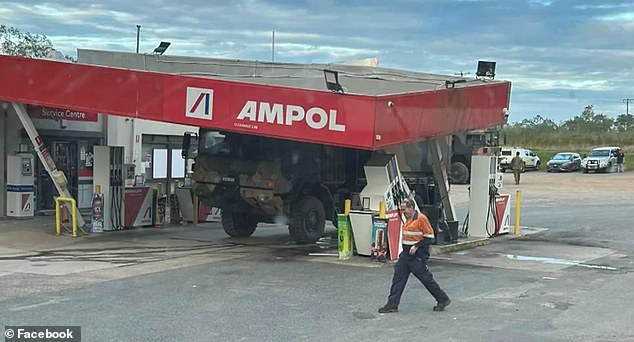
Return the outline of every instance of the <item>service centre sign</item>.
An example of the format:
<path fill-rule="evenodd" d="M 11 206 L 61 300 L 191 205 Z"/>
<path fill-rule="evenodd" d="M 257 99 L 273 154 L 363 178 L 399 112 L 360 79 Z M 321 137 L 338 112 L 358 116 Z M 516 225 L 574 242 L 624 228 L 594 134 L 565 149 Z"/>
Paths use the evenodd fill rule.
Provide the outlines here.
<path fill-rule="evenodd" d="M 32 106 L 27 106 L 27 110 L 31 118 L 49 119 L 60 120 L 83 121 L 92 121 L 94 122 L 98 121 L 98 113 L 94 112 L 95 113 L 88 112 L 78 111 L 67 109 L 61 109 L 37 106 Z"/>

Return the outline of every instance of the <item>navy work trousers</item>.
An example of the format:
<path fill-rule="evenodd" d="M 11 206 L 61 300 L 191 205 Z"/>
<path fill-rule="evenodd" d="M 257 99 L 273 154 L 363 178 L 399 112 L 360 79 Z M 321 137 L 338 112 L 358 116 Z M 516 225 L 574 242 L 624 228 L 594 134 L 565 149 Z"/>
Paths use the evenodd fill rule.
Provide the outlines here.
<path fill-rule="evenodd" d="M 409 254 L 409 246 L 403 246 L 405 250 L 400 254 L 396 264 L 390 294 L 387 300 L 389 304 L 399 305 L 401 296 L 407 283 L 410 273 L 414 274 L 421 282 L 438 303 L 443 303 L 450 299 L 434 279 L 428 267 L 427 262 L 429 255 L 430 246 L 432 239 L 426 237 L 413 256 Z"/>

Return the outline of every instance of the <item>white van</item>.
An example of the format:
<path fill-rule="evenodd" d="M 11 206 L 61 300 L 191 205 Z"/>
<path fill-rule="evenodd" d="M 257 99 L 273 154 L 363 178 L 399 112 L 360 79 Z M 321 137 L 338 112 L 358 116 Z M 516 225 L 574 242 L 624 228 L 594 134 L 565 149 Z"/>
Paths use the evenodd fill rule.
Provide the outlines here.
<path fill-rule="evenodd" d="M 511 161 L 515 156 L 518 151 L 520 156 L 523 160 L 525 169 L 539 170 L 541 164 L 540 159 L 535 153 L 530 150 L 524 148 L 516 147 L 502 147 L 499 159 L 499 167 L 501 172 L 505 172 L 507 169 L 511 170 Z"/>

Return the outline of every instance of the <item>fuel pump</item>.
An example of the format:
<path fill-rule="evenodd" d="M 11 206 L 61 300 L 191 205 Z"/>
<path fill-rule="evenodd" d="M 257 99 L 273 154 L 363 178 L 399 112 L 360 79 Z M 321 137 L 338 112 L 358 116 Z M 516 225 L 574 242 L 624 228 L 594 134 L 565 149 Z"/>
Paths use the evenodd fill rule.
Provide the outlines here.
<path fill-rule="evenodd" d="M 7 156 L 7 216 L 12 217 L 33 217 L 34 213 L 33 205 L 34 191 L 33 158 L 32 154 L 21 153 L 13 156 Z"/>
<path fill-rule="evenodd" d="M 497 157 L 490 155 L 472 155 L 471 174 L 470 199 L 468 223 L 468 235 L 476 237 L 492 237 L 496 232 L 496 224 L 497 218 L 496 209 L 496 196 L 499 190 L 496 184 L 501 187 L 501 179 L 497 174 Z"/>
<path fill-rule="evenodd" d="M 94 146 L 94 179 L 95 185 L 99 185 L 101 189 L 103 197 L 103 231 L 124 229 L 123 219 L 125 213 L 124 196 L 124 147 L 120 146 Z"/>

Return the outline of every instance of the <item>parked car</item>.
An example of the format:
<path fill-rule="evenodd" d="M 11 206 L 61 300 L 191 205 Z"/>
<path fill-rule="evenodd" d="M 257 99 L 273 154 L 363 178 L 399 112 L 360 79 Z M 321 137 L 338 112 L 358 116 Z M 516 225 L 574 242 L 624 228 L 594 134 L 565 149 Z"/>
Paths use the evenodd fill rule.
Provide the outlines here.
<path fill-rule="evenodd" d="M 581 161 L 581 168 L 583 173 L 588 173 L 589 171 L 602 172 L 611 172 L 616 171 L 617 163 L 617 151 L 620 147 L 599 147 L 593 149 L 588 156 Z"/>
<path fill-rule="evenodd" d="M 552 159 L 547 162 L 547 172 L 556 171 L 562 171 L 566 172 L 579 170 L 581 167 L 581 158 L 578 153 L 568 152 L 561 152 L 554 155 Z"/>
<path fill-rule="evenodd" d="M 517 152 L 519 152 L 520 156 L 523 160 L 525 169 L 539 170 L 541 163 L 540 159 L 535 153 L 528 149 L 517 147 L 503 147 L 501 150 L 501 155 L 499 161 L 499 166 L 501 173 L 511 169 L 511 160 L 515 157 Z"/>

